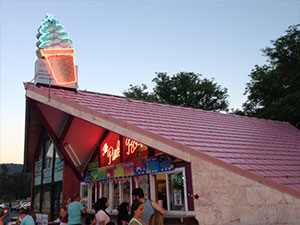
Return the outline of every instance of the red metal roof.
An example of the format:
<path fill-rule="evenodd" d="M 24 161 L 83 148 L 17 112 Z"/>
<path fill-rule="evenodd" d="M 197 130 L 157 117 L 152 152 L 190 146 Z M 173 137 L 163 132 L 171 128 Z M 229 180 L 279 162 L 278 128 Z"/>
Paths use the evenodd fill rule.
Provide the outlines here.
<path fill-rule="evenodd" d="M 235 167 L 260 177 L 268 181 L 275 182 L 295 191 L 300 192 L 300 131 L 294 127 L 289 123 L 213 112 L 190 108 L 181 107 L 129 99 L 121 97 L 104 94 L 81 91 L 76 92 L 63 89 L 51 88 L 51 94 L 82 106 L 94 111 L 100 112 L 127 123 L 186 146 L 195 151 L 203 153 Z M 48 92 L 50 88 L 40 87 L 39 90 L 44 90 Z M 27 84 L 28 87 L 33 85 Z"/>

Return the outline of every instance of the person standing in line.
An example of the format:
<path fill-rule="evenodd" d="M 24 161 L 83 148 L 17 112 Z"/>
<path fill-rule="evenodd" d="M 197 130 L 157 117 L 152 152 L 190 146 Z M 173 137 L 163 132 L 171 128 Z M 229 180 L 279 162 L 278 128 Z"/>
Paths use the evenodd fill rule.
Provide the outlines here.
<path fill-rule="evenodd" d="M 89 214 L 85 220 L 85 224 L 88 225 L 96 225 L 97 221 L 96 222 L 96 218 L 94 214 Z"/>
<path fill-rule="evenodd" d="M 144 193 L 142 189 L 143 188 L 135 188 L 132 192 L 133 200 L 137 200 L 143 204 L 144 208 L 144 213 L 142 219 L 147 225 L 151 216 L 155 211 L 159 212 L 162 215 L 166 214 L 165 213 L 165 209 L 164 209 L 158 205 L 155 201 L 147 199 L 144 197 Z"/>
<path fill-rule="evenodd" d="M 68 197 L 65 198 L 64 203 L 60 210 L 60 213 L 61 221 L 60 225 L 67 225 L 68 223 L 68 207 L 72 201 L 72 198 L 68 196 Z"/>
<path fill-rule="evenodd" d="M 118 225 L 127 225 L 129 221 L 129 216 L 130 206 L 128 202 L 122 202 L 118 208 Z"/>
<path fill-rule="evenodd" d="M 103 197 L 102 196 L 95 204 L 95 209 L 96 213 L 95 218 L 96 216 L 97 225 L 105 225 L 109 223 L 110 222 L 110 218 L 106 210 L 109 206 L 109 202 L 107 198 Z"/>
<path fill-rule="evenodd" d="M 30 214 L 29 216 L 29 212 L 26 210 L 22 209 L 21 211 L 20 209 L 20 217 L 22 221 L 21 220 L 21 225 L 35 225 L 35 223 L 33 218 Z"/>
<path fill-rule="evenodd" d="M 151 216 L 149 220 L 149 225 L 163 225 L 163 217 L 159 212 L 155 211 Z"/>
<path fill-rule="evenodd" d="M 78 193 L 74 195 L 72 200 L 73 200 L 71 204 L 69 205 L 68 210 L 68 224 L 71 225 L 77 225 L 82 224 L 82 220 L 81 216 L 83 212 L 84 215 L 87 211 L 86 210 L 80 201 L 80 193 L 79 195 Z"/>
<path fill-rule="evenodd" d="M 137 200 L 135 200 L 132 205 L 131 208 L 131 220 L 130 220 L 128 225 L 146 225 L 146 224 L 142 219 L 144 211 L 144 208 L 143 203 Z"/>

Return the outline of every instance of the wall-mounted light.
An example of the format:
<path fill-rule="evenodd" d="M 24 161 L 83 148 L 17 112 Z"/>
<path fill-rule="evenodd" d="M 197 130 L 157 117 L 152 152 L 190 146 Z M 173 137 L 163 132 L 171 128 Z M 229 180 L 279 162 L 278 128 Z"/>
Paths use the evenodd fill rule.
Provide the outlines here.
<path fill-rule="evenodd" d="M 67 144 L 64 144 L 64 148 L 68 154 L 72 161 L 75 166 L 77 167 L 81 166 L 81 163 L 79 159 L 73 149 L 69 143 L 65 143 Z"/>

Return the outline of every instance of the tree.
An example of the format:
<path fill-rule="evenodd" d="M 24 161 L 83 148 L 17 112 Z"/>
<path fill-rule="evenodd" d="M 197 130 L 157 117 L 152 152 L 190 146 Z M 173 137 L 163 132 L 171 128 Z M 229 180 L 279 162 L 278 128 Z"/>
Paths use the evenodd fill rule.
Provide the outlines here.
<path fill-rule="evenodd" d="M 251 77 L 251 81 L 246 84 L 245 94 L 249 94 L 246 101 L 243 105 L 243 112 L 245 115 L 290 122 L 298 128 L 300 128 L 300 35 L 299 24 L 288 28 L 285 35 L 272 42 L 273 47 L 267 47 L 261 51 L 268 57 L 267 64 L 260 66 L 256 65 L 249 76 Z"/>
<path fill-rule="evenodd" d="M 180 72 L 176 74 L 171 77 L 167 75 L 167 73 L 160 72 L 155 75 L 157 76 L 151 81 L 156 83 L 156 85 L 153 89 L 153 93 L 148 92 L 145 84 L 135 86 L 131 85 L 129 89 L 123 93 L 126 97 L 130 98 L 153 101 L 174 105 L 178 105 L 182 106 L 202 109 L 206 110 L 219 111 L 228 111 L 227 89 L 222 87 L 214 82 L 214 78 L 210 80 L 205 78 L 201 80 L 201 75 L 190 72 Z"/>
<path fill-rule="evenodd" d="M 15 173 L 11 175 L 8 174 L 9 169 L 6 164 L 2 164 L 1 167 L 2 170 L 0 174 L 0 202 L 5 201 L 11 201 L 20 199 L 24 199 L 30 196 L 31 188 L 31 173 Z"/>

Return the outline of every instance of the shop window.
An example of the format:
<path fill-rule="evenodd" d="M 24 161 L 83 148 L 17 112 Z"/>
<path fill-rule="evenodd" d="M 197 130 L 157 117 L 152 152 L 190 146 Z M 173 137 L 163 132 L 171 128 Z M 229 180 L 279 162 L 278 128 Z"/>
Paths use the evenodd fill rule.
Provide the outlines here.
<path fill-rule="evenodd" d="M 129 179 L 127 180 L 123 180 L 122 183 L 122 188 L 121 192 L 122 196 L 122 202 L 129 202 L 127 203 L 131 204 L 131 183 Z"/>
<path fill-rule="evenodd" d="M 170 206 L 170 210 L 181 211 L 185 211 L 185 205 L 186 205 L 184 192 L 184 184 L 183 173 L 181 172 L 177 172 L 179 173 L 174 173 L 168 174 L 169 192 L 170 200 L 169 202 Z"/>
<path fill-rule="evenodd" d="M 144 175 L 137 177 L 138 183 L 138 187 L 142 188 L 144 193 L 145 198 L 149 198 L 149 176 L 147 175 Z"/>
<path fill-rule="evenodd" d="M 107 181 L 103 182 L 99 182 L 99 198 L 104 197 L 109 198 L 109 182 Z"/>
<path fill-rule="evenodd" d="M 54 184 L 54 195 L 53 193 L 54 199 L 54 216 L 53 220 L 57 219 L 58 218 L 59 218 L 60 213 L 60 209 L 62 205 L 63 201 L 62 203 L 62 184 L 61 182 Z"/>
<path fill-rule="evenodd" d="M 91 195 L 92 199 L 91 205 L 93 209 L 95 204 L 95 203 L 98 199 L 97 198 L 97 183 L 93 183 L 91 186 L 92 192 L 92 197 Z"/>
<path fill-rule="evenodd" d="M 113 194 L 114 192 L 113 199 L 113 209 L 117 209 L 120 204 L 120 182 L 118 181 L 113 181 Z"/>
<path fill-rule="evenodd" d="M 35 165 L 34 174 L 33 207 L 33 211 L 37 213 L 42 213 L 49 214 L 52 220 L 58 218 L 60 209 L 62 202 L 62 190 L 63 168 L 63 161 L 58 154 L 54 144 L 45 131 L 43 131 L 39 144 L 38 154 L 34 164 Z"/>
<path fill-rule="evenodd" d="M 52 181 L 52 169 L 54 157 L 54 146 L 52 142 L 48 139 L 46 143 L 45 156 L 44 162 L 43 167 L 44 165 L 43 174 L 43 184 L 51 183 Z"/>
<path fill-rule="evenodd" d="M 89 189 L 88 184 L 82 183 L 81 184 L 80 193 L 81 199 L 81 203 L 85 206 L 87 207 L 88 205 L 88 193 Z"/>
<path fill-rule="evenodd" d="M 49 186 L 45 186 L 43 187 L 42 202 L 42 213 L 49 214 L 51 211 L 51 186 L 47 185 Z"/>
<path fill-rule="evenodd" d="M 40 188 L 35 188 L 34 193 L 33 208 L 33 212 L 39 212 L 40 208 L 40 197 L 41 191 L 40 193 Z"/>
<path fill-rule="evenodd" d="M 36 186 L 41 184 L 42 166 L 42 160 L 39 160 L 35 162 L 34 180 L 34 185 Z"/>
<path fill-rule="evenodd" d="M 61 181 L 63 180 L 63 167 L 64 161 L 60 158 L 58 154 L 56 152 L 55 156 L 55 160 L 54 173 L 54 182 Z"/>
<path fill-rule="evenodd" d="M 166 209 L 170 213 L 175 210 L 177 214 L 179 211 L 184 212 L 188 211 L 187 202 L 187 195 L 185 179 L 185 168 L 177 168 L 173 171 L 171 171 L 164 173 L 162 173 L 151 175 L 151 184 L 152 194 L 157 197 L 152 199 L 157 201 L 159 205 Z"/>
<path fill-rule="evenodd" d="M 162 174 L 164 173 L 160 174 L 156 174 L 155 177 L 155 184 L 157 192 L 156 194 L 157 196 L 157 201 L 160 206 L 166 209 L 167 209 L 167 193 L 166 188 L 167 184 L 166 179 L 166 174 Z"/>

